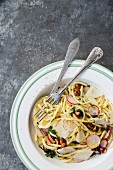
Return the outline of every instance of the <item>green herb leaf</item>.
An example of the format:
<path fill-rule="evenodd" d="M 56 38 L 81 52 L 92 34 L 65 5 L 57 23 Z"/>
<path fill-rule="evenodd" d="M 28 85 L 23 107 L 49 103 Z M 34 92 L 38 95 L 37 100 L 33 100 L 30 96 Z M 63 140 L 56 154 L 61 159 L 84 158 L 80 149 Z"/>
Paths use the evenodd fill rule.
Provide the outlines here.
<path fill-rule="evenodd" d="M 60 138 L 57 133 L 56 130 L 52 129 L 52 126 L 50 126 L 48 130 L 49 135 L 51 133 L 55 135 L 57 135 L 55 136 L 59 139 Z"/>
<path fill-rule="evenodd" d="M 75 111 L 75 107 L 74 107 L 71 109 L 74 114 Z"/>
<path fill-rule="evenodd" d="M 70 114 L 73 118 L 73 114 L 75 113 L 71 112 Z"/>
<path fill-rule="evenodd" d="M 79 97 L 78 100 L 81 100 L 81 97 Z"/>
<path fill-rule="evenodd" d="M 73 118 L 73 114 L 75 113 L 75 108 L 74 106 L 71 110 L 70 116 L 71 115 Z"/>
<path fill-rule="evenodd" d="M 45 155 L 46 156 L 52 158 L 56 156 L 56 152 L 52 150 L 48 149 L 48 150 Z"/>
<path fill-rule="evenodd" d="M 51 133 L 56 135 L 57 131 L 56 133 L 56 130 L 53 130 L 51 125 L 48 130 L 48 133 L 52 132 Z"/>

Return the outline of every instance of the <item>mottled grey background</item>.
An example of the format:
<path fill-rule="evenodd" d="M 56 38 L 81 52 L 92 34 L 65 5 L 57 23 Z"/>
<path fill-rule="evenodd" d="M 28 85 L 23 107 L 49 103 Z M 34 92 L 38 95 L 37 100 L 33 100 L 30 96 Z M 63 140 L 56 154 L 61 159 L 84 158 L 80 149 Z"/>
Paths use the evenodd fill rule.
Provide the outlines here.
<path fill-rule="evenodd" d="M 10 112 L 13 101 L 19 89 L 26 80 L 30 76 L 36 71 L 44 66 L 53 62 L 58 61 L 64 59 L 65 53 L 67 48 L 70 41 L 77 37 L 81 40 L 81 46 L 77 58 L 85 59 L 91 49 L 95 46 L 100 46 L 104 51 L 104 55 L 103 59 L 98 62 L 113 71 L 113 0 L 2 0 L 0 3 L 0 132 L 0 170 L 26 170 L 25 166 L 21 162 L 18 157 L 13 147 L 11 140 L 9 128 L 9 124 Z"/>

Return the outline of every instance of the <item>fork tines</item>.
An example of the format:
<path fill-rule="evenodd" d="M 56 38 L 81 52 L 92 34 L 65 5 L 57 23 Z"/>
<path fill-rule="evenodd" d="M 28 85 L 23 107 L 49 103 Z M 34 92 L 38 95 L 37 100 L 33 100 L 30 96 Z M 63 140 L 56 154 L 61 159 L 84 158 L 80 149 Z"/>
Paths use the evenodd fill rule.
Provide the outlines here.
<path fill-rule="evenodd" d="M 33 115 L 36 116 L 37 114 L 38 123 L 48 114 L 42 110 L 46 108 L 44 103 L 41 108 L 42 109 L 40 109 Z M 50 96 L 49 97 L 46 101 L 47 102 L 50 104 L 54 104 L 55 103 L 54 99 Z"/>

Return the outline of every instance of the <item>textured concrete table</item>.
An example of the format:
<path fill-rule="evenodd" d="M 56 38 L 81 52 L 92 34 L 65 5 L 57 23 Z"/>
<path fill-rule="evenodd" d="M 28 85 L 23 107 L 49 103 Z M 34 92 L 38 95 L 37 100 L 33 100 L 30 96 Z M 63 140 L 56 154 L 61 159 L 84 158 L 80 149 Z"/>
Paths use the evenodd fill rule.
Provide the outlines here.
<path fill-rule="evenodd" d="M 64 59 L 65 53 L 69 43 L 72 40 L 76 37 L 80 37 L 81 45 L 80 50 L 77 56 L 77 58 L 85 59 L 91 49 L 95 46 L 100 46 L 104 51 L 104 56 L 100 63 L 113 71 L 113 0 L 95 0 L 90 1 L 84 0 L 20 0 L 2 0 L 0 3 L 0 170 L 25 170 L 26 168 L 21 162 L 18 157 L 14 149 L 12 144 L 10 135 L 9 124 L 10 112 L 13 101 L 19 89 L 26 80 L 30 76 L 36 71 L 46 65 L 50 63 Z"/>

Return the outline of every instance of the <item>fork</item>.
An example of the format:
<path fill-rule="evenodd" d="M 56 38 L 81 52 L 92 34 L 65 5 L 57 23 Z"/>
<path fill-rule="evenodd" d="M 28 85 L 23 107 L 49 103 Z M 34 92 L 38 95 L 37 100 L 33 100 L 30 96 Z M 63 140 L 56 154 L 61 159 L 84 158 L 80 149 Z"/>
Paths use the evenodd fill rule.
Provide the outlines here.
<path fill-rule="evenodd" d="M 94 47 L 90 53 L 82 67 L 80 69 L 75 75 L 72 80 L 71 80 L 59 91 L 55 93 L 50 93 L 49 98 L 47 100 L 48 103 L 54 104 L 58 104 L 60 100 L 61 96 L 65 89 L 67 89 L 68 86 L 82 73 L 84 72 L 82 71 L 85 71 L 90 65 L 94 63 L 98 60 L 103 56 L 103 51 L 102 49 L 98 47 Z M 41 109 L 39 113 L 38 111 L 38 123 L 48 114 L 44 112 L 42 112 Z"/>
<path fill-rule="evenodd" d="M 58 88 L 59 84 L 67 69 L 70 64 L 76 55 L 78 51 L 80 46 L 80 42 L 78 38 L 75 39 L 69 44 L 65 59 L 64 63 L 59 76 L 53 88 L 54 89 L 52 89 L 50 94 L 51 94 L 55 93 Z M 41 108 L 40 110 L 37 110 L 39 111 L 35 113 L 34 116 L 38 114 L 38 116 L 41 112 Z M 49 98 L 45 101 L 48 102 L 49 102 Z M 44 106 L 43 104 L 42 107 Z"/>

